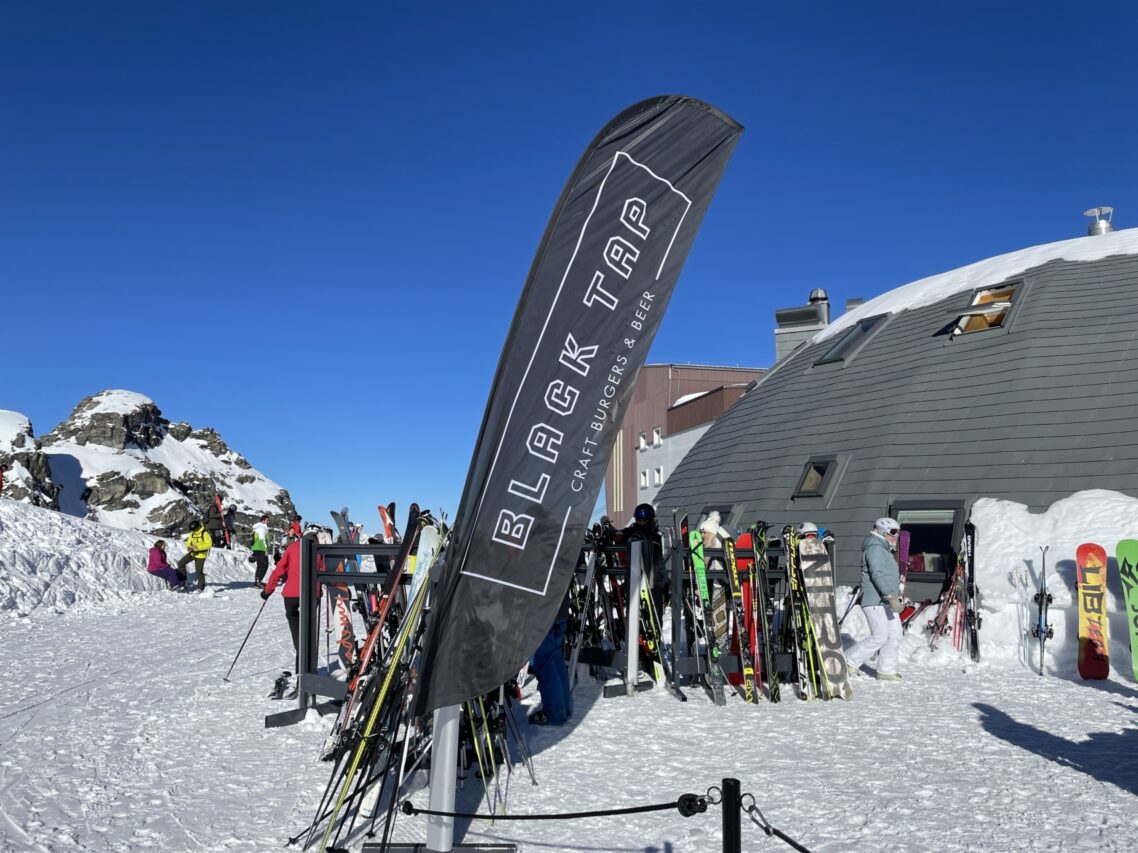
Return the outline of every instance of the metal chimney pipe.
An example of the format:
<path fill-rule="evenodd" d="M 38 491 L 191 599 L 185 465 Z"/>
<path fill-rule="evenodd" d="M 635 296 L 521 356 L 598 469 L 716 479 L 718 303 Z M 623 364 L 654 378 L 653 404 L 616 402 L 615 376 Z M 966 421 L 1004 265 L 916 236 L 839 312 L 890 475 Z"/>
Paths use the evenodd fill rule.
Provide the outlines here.
<path fill-rule="evenodd" d="M 1101 206 L 1086 210 L 1083 215 L 1089 217 L 1093 217 L 1093 221 L 1088 225 L 1088 236 L 1094 236 L 1103 235 L 1114 231 L 1111 221 L 1113 211 L 1113 207 L 1107 206 Z"/>
<path fill-rule="evenodd" d="M 823 325 L 828 325 L 830 320 L 830 305 L 826 291 L 821 288 L 816 288 L 811 291 L 808 302 L 812 305 L 818 305 L 820 308 L 821 321 Z"/>

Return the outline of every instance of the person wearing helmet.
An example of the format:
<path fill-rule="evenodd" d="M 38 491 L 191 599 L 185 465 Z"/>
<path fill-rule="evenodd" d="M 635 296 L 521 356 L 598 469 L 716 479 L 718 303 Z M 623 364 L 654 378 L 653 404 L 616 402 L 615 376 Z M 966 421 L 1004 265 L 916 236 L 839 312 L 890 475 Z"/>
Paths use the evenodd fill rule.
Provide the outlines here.
<path fill-rule="evenodd" d="M 817 539 L 819 535 L 818 527 L 814 524 L 810 522 L 803 522 L 798 525 L 797 530 L 798 537 L 801 539 L 810 538 Z"/>
<path fill-rule="evenodd" d="M 624 541 L 630 543 L 638 540 L 651 542 L 650 550 L 644 552 L 644 570 L 647 575 L 657 614 L 661 614 L 665 605 L 668 586 L 667 568 L 663 560 L 662 541 L 654 507 L 648 503 L 642 503 L 635 508 L 632 522 L 622 530 Z"/>
<path fill-rule="evenodd" d="M 660 537 L 655 511 L 651 504 L 643 503 L 636 507 L 632 521 L 623 530 L 626 540 L 633 538 L 647 539 L 653 538 L 658 542 Z"/>
<path fill-rule="evenodd" d="M 237 507 L 231 504 L 227 509 L 224 515 L 223 520 L 225 531 L 225 539 L 224 548 L 231 549 L 236 540 L 236 520 Z"/>
<path fill-rule="evenodd" d="M 845 656 L 850 672 L 856 673 L 860 667 L 876 654 L 878 658 L 876 676 L 879 680 L 895 682 L 902 681 L 898 669 L 902 634 L 902 627 L 899 614 L 902 609 L 900 594 L 900 576 L 896 553 L 900 524 L 894 519 L 886 517 L 877 519 L 872 530 L 865 538 L 862 545 L 861 606 L 871 633 L 848 650 Z"/>
<path fill-rule="evenodd" d="M 205 561 L 213 544 L 213 539 L 207 531 L 201 519 L 193 518 L 188 524 L 189 535 L 186 540 L 187 553 L 181 558 L 177 564 L 176 572 L 181 583 L 186 584 L 186 567 L 191 561 L 195 563 L 196 579 L 196 588 L 199 592 L 205 590 L 205 576 L 204 567 Z"/>

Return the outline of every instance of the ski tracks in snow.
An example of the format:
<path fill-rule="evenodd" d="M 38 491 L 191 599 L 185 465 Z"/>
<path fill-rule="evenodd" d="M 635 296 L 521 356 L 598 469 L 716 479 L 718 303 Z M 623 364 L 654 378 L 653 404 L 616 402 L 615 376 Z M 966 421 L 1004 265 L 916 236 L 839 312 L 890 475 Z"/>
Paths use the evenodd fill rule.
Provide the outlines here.
<path fill-rule="evenodd" d="M 157 593 L 142 596 L 138 607 L 115 606 L 63 616 L 44 614 L 0 624 L 6 656 L 16 663 L 12 689 L 0 702 L 0 741 L 5 746 L 0 768 L 0 809 L 10 827 L 0 835 L 0 849 L 8 843 L 54 850 L 247 850 L 250 830 L 276 831 L 275 809 L 292 804 L 291 790 L 279 773 L 265 773 L 259 783 L 250 784 L 250 768 L 273 766 L 274 743 L 266 747 L 261 710 L 264 686 L 259 679 L 247 679 L 241 685 L 221 681 L 229 659 L 219 644 L 231 632 L 218 630 L 219 623 L 247 623 L 246 613 L 256 613 L 256 597 L 244 589 L 211 597 Z M 243 663 L 273 672 L 282 652 L 292 657 L 283 618 L 247 647 Z"/>
<path fill-rule="evenodd" d="M 748 706 L 734 698 L 718 709 L 696 688 L 682 704 L 661 690 L 606 700 L 587 675 L 577 689 L 575 716 L 568 727 L 529 730 L 539 784 L 533 787 L 519 764 L 506 807 L 511 814 L 581 811 L 672 801 L 685 791 L 703 795 L 725 777 L 738 778 L 771 823 L 817 853 L 844 851 L 1125 850 L 1132 846 L 1138 775 L 1129 759 L 1138 751 L 1138 691 L 1128 682 L 1082 683 L 986 663 L 974 665 L 947 651 L 906 664 L 901 685 L 858 677 L 852 702 L 785 701 Z M 218 588 L 213 598 L 157 592 L 98 603 L 60 616 L 46 611 L 0 621 L 10 687 L 0 697 L 0 849 L 60 851 L 240 851 L 276 849 L 312 817 L 331 768 L 317 757 L 331 720 L 313 715 L 296 726 L 265 730 L 263 716 L 291 705 L 265 699 L 273 676 L 292 661 L 291 645 L 279 602 L 269 602 L 227 684 L 221 679 L 261 603 L 251 588 Z M 686 820 L 673 811 L 551 823 L 459 822 L 467 843 L 512 838 L 522 851 L 665 851 L 697 853 L 718 849 L 722 816 L 717 806 Z M 775 843 L 744 817 L 744 849 L 774 849 Z M 399 818 L 397 839 L 423 841 L 424 818 Z M 459 808 L 485 809 L 473 777 L 459 793 Z M 427 792 L 418 789 L 412 799 L 423 806 Z"/>

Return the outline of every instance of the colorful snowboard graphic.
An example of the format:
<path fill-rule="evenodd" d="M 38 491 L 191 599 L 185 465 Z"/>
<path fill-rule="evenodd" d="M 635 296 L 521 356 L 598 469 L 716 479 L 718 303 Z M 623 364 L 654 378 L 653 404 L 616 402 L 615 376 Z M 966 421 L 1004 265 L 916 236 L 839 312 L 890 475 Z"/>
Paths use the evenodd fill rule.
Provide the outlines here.
<path fill-rule="evenodd" d="M 1138 682 L 1138 540 L 1127 539 L 1119 541 L 1116 548 L 1116 557 L 1123 588 L 1129 633 L 1132 658 L 1132 673 Z"/>
<path fill-rule="evenodd" d="M 853 694 L 849 680 L 838 623 L 832 570 L 828 553 L 823 542 L 813 538 L 799 539 L 799 551 L 806 598 L 814 628 L 818 654 L 821 659 L 824 681 L 822 698 L 836 698 L 851 699 Z"/>
<path fill-rule="evenodd" d="M 1109 673 L 1109 661 L 1105 606 L 1106 569 L 1107 559 L 1105 550 L 1099 545 L 1087 543 L 1078 546 L 1076 554 L 1077 576 L 1077 588 L 1079 603 L 1078 638 L 1078 672 L 1083 679 L 1106 679 Z"/>

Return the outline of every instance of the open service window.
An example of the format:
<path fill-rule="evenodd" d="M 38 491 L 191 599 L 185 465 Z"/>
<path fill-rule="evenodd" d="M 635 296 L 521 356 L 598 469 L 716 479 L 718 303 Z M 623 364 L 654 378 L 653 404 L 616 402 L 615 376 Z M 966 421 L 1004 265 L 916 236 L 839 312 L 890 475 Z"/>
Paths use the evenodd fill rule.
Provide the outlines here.
<path fill-rule="evenodd" d="M 1009 322 L 1016 295 L 1022 283 L 1014 283 L 994 288 L 979 290 L 973 296 L 969 309 L 958 317 L 951 331 L 950 338 L 1004 326 Z"/>
<path fill-rule="evenodd" d="M 895 501 L 888 511 L 899 523 L 908 540 L 908 567 L 906 596 L 910 601 L 936 600 L 954 572 L 957 559 L 957 547 L 963 532 L 965 517 L 965 504 L 964 500 L 946 499 L 945 500 Z"/>

